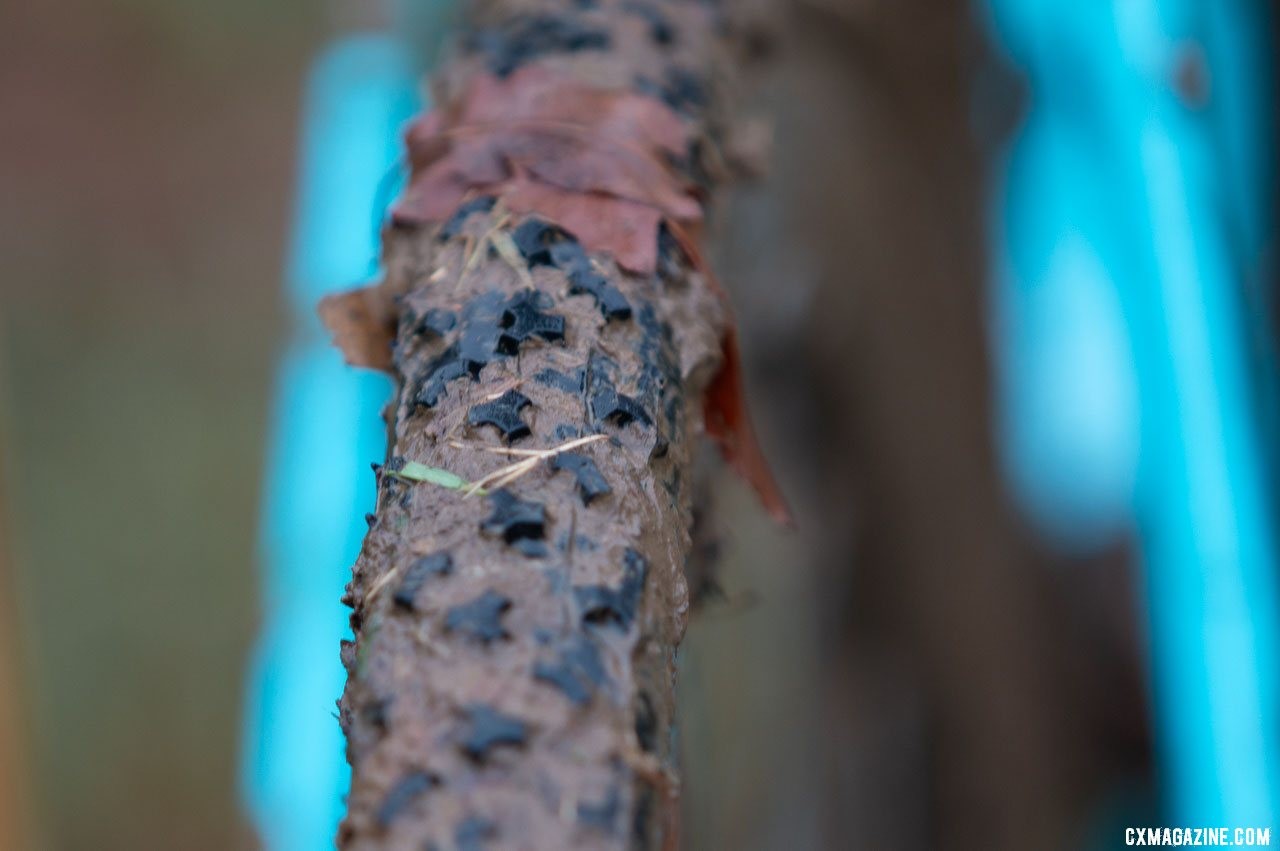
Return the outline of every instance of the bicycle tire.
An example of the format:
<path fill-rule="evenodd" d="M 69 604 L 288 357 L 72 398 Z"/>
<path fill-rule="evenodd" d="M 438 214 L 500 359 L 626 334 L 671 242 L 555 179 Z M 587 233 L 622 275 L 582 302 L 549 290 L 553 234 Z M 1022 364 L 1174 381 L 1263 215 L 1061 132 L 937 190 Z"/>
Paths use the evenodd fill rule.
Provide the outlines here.
<path fill-rule="evenodd" d="M 384 233 L 386 278 L 377 288 L 325 305 L 331 326 L 394 323 L 394 343 L 342 340 L 356 361 L 386 366 L 398 382 L 388 411 L 388 453 L 377 472 L 378 502 L 346 596 L 356 640 L 342 648 L 349 681 L 339 704 L 353 781 L 338 844 L 347 849 L 513 847 L 542 849 L 675 847 L 678 841 L 677 747 L 673 739 L 675 656 L 690 605 L 684 567 L 690 552 L 692 458 L 704 425 L 701 401 L 722 380 L 732 318 L 685 230 L 670 218 L 654 234 L 654 269 L 637 274 L 558 223 L 557 210 L 512 210 L 502 189 L 470 191 L 444 221 L 397 216 Z M 700 202 L 725 171 L 715 156 L 727 36 L 724 16 L 708 5 L 629 1 L 596 4 L 477 5 L 467 49 L 442 70 L 436 85 L 446 118 L 471 84 L 515 79 L 525 68 L 541 68 L 607 92 L 640 89 L 667 108 L 699 142 L 672 169 Z M 635 81 L 683 79 L 678 92 Z M 508 453 L 559 449 L 545 458 Z"/>

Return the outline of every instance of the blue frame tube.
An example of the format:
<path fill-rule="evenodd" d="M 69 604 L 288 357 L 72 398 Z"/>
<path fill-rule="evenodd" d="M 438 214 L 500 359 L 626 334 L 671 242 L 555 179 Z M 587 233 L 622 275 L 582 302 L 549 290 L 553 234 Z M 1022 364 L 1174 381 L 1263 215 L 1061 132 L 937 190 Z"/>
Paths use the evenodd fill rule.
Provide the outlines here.
<path fill-rule="evenodd" d="M 368 464 L 385 454 L 385 429 L 378 415 L 392 388 L 384 376 L 348 368 L 319 325 L 314 306 L 324 294 L 358 285 L 378 274 L 378 224 L 390 197 L 386 178 L 400 169 L 402 126 L 421 108 L 416 71 L 406 48 L 390 36 L 364 35 L 339 40 L 316 61 L 307 87 L 297 205 L 286 291 L 292 312 L 294 332 L 278 374 L 263 507 L 261 549 L 264 626 L 250 666 L 244 714 L 241 794 L 267 850 L 306 851 L 332 846 L 350 778 L 334 708 L 346 678 L 338 656 L 339 640 L 351 637 L 345 610 L 339 602 L 365 531 L 363 513 L 372 509 L 375 492 Z"/>
<path fill-rule="evenodd" d="M 1123 338 L 1095 363 L 1095 378 L 1105 384 L 1118 374 L 1133 376 L 1129 393 L 1101 413 L 1120 425 L 1095 431 L 1100 442 L 1137 435 L 1132 455 L 1121 445 L 1096 445 L 1093 457 L 1133 462 L 1131 484 L 1100 478 L 1094 496 L 1137 529 L 1144 574 L 1155 732 L 1166 825 L 1272 827 L 1277 807 L 1277 563 L 1272 455 L 1264 436 L 1264 401 L 1274 395 L 1275 363 L 1257 363 L 1257 352 L 1272 353 L 1271 341 L 1258 339 L 1254 274 L 1272 230 L 1269 23 L 1261 0 L 1130 0 L 1120 3 L 989 0 L 994 34 L 1031 83 L 1030 111 L 1004 162 L 992 212 L 1001 369 L 1039 344 L 1023 308 L 1052 275 L 1053 258 L 1065 250 L 1090 259 L 1065 277 L 1070 290 L 1103 290 L 1104 309 L 1080 311 L 1073 329 L 1087 351 L 1100 326 L 1119 328 Z M 1046 411 L 1027 404 L 1030 388 L 1052 376 L 1048 371 L 1004 383 L 1005 438 L 1038 451 L 1010 457 L 1011 475 L 1032 512 L 1052 517 L 1077 484 L 1044 472 L 1066 469 Z M 1198 81 L 1206 84 L 1203 102 L 1195 90 Z"/>

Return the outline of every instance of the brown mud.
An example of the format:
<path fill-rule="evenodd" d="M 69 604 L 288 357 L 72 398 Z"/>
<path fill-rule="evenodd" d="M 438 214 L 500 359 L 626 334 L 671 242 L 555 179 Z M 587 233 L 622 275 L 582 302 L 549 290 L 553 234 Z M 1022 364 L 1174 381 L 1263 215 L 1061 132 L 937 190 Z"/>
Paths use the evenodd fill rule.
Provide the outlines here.
<path fill-rule="evenodd" d="M 714 115 L 724 101 L 725 46 L 736 25 L 709 5 L 627 2 L 481 4 L 466 48 L 437 80 L 439 111 L 409 132 L 415 177 L 385 237 L 386 280 L 375 289 L 328 302 L 324 311 L 350 360 L 391 370 L 399 384 L 388 414 L 389 450 L 378 476 L 378 504 L 348 590 L 356 641 L 342 650 L 349 677 L 339 708 L 353 771 L 348 813 L 337 838 L 343 848 L 644 848 L 677 846 L 678 783 L 673 731 L 675 651 L 686 626 L 693 501 L 692 463 L 709 388 L 735 384 L 723 371 L 732 322 L 720 291 L 700 264 L 692 240 L 711 188 L 729 174 L 722 153 L 728 133 Z M 483 125 L 457 117 L 487 108 L 470 93 L 528 79 L 576 81 L 608 95 L 585 143 L 568 145 L 557 124 L 524 114 L 519 125 L 492 114 Z M 671 120 L 689 145 L 679 158 L 626 147 L 654 126 L 636 114 Z M 591 226 L 578 201 L 599 216 L 634 214 L 623 229 Z M 419 464 L 486 487 L 482 493 L 448 478 L 424 483 Z M 635 180 L 637 159 L 661 173 L 659 182 Z M 450 196 L 448 219 L 426 210 Z M 529 451 L 564 449 L 530 461 Z M 564 103 L 546 107 L 562 119 Z"/>

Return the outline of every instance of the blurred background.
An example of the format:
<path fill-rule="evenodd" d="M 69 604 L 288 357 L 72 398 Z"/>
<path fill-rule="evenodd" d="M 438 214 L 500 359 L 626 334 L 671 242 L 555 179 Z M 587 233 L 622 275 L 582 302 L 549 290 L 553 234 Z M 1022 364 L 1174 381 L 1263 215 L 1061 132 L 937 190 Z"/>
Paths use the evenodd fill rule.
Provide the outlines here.
<path fill-rule="evenodd" d="M 25 799 L 26 838 L 14 848 L 252 848 L 236 794 L 244 668 L 260 619 L 255 550 L 271 380 L 283 333 L 280 278 L 292 195 L 300 93 L 310 55 L 331 35 L 325 2 L 70 1 L 5 4 L 0 27 L 0 234 L 4 263 L 0 322 L 5 501 L 3 657 L 9 677 L 0 689 L 14 725 L 21 768 L 6 764 L 4 787 L 18 786 Z"/>
<path fill-rule="evenodd" d="M 1256 0 L 988 1 L 789 0 L 770 22 L 772 59 L 752 73 L 750 112 L 775 122 L 770 172 L 734 193 L 716 225 L 718 263 L 738 309 L 757 425 L 799 519 L 798 533 L 777 533 L 732 475 L 714 474 L 723 595 L 694 618 L 681 659 L 686 848 L 1116 848 L 1127 825 L 1272 826 L 1277 801 L 1274 270 L 1274 5 Z M 283 583 L 299 579 L 275 558 L 299 519 L 278 508 L 302 491 L 357 528 L 373 483 L 378 385 L 350 377 L 322 347 L 308 308 L 318 292 L 369 276 L 378 211 L 394 189 L 395 128 L 412 107 L 416 57 L 388 41 L 341 41 L 380 19 L 360 4 L 183 0 L 62 0 L 5 7 L 0 33 L 0 692 L 0 849 L 313 848 L 289 827 L 301 818 L 329 837 L 340 773 L 333 670 L 305 686 L 320 697 L 286 713 L 277 675 L 314 664 L 334 668 L 345 616 L 336 603 L 359 536 L 340 537 L 314 569 L 320 642 L 278 603 Z M 301 397 L 316 421 L 353 423 L 317 484 L 287 457 Z M 271 771 L 271 753 L 314 737 L 320 772 Z M 338 221 L 349 241 L 326 269 L 298 259 Z M 337 174 L 346 218 L 314 218 L 319 173 Z M 352 129 L 333 116 L 374 116 Z M 406 31 L 439 29 L 418 15 Z"/>

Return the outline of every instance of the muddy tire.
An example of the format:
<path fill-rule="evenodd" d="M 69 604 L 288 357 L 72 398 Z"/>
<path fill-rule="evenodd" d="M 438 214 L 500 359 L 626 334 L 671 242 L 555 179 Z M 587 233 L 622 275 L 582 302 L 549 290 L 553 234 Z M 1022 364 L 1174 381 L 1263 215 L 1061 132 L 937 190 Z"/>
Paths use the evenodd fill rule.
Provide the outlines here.
<path fill-rule="evenodd" d="M 399 222 L 385 231 L 386 296 L 396 325 L 390 365 L 399 387 L 387 414 L 390 448 L 376 472 L 379 500 L 347 593 L 356 641 L 342 648 L 349 679 L 339 707 L 353 771 L 348 813 L 337 837 L 342 848 L 647 848 L 676 846 L 678 785 L 673 731 L 675 656 L 689 609 L 684 567 L 690 550 L 692 456 L 703 425 L 702 395 L 719 368 L 728 319 L 722 300 L 664 225 L 656 234 L 657 270 L 635 274 L 539 214 L 509 210 L 499 193 L 472 192 L 444 223 Z M 443 103 L 472 76 L 540 62 L 592 82 L 685 79 L 684 89 L 668 96 L 704 142 L 679 167 L 707 189 L 716 169 L 707 153 L 719 134 L 711 117 L 724 21 L 705 5 L 631 3 L 524 6 L 518 16 L 501 4 L 485 4 L 471 48 L 440 76 Z M 556 37 L 565 33 L 607 33 L 596 41 Z"/>

